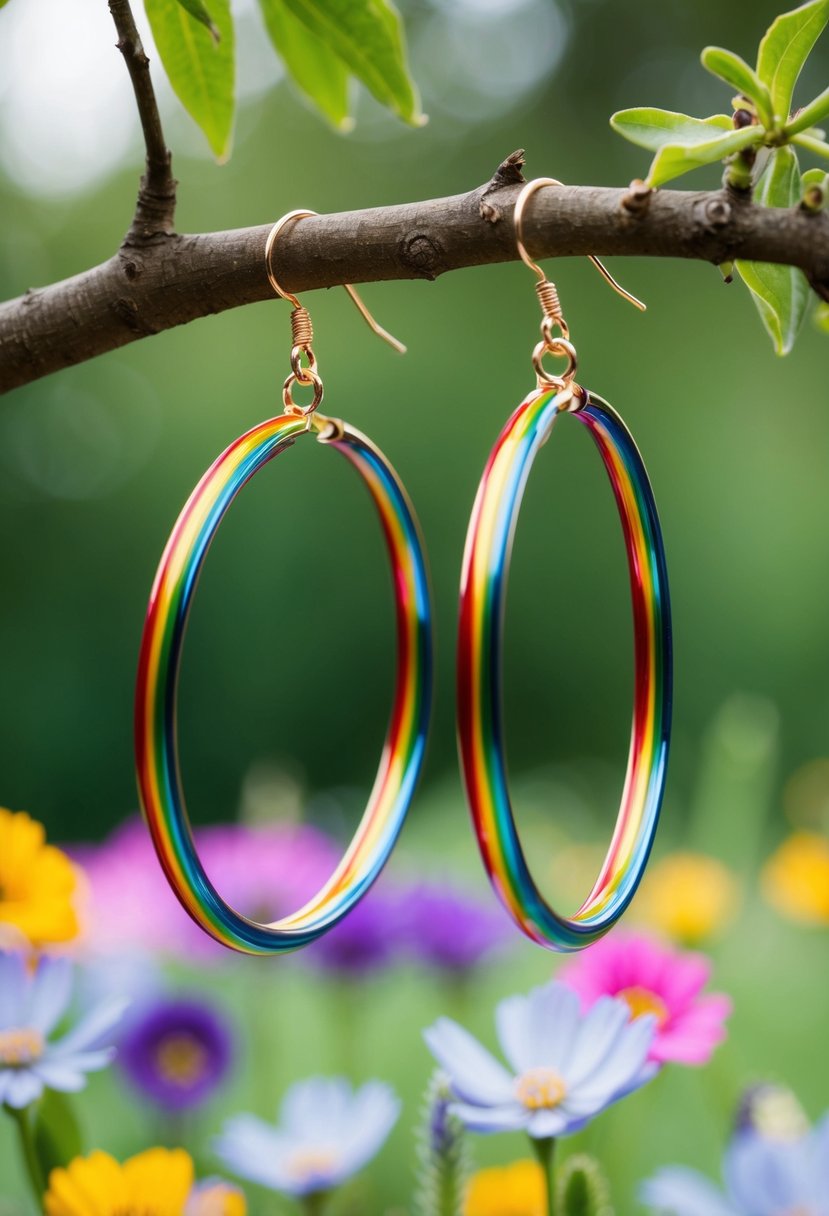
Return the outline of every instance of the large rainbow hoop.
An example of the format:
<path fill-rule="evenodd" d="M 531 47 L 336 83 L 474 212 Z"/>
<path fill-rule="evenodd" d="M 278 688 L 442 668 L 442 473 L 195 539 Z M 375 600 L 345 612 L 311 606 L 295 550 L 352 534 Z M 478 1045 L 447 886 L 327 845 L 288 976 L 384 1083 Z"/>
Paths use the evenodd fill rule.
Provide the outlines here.
<path fill-rule="evenodd" d="M 457 677 L 459 750 L 467 795 L 483 861 L 495 891 L 519 927 L 537 943 L 560 952 L 574 952 L 594 942 L 614 925 L 633 897 L 651 850 L 664 789 L 671 720 L 672 660 L 669 592 L 661 531 L 651 488 L 642 459 L 626 426 L 609 405 L 591 394 L 573 416 L 587 427 L 600 452 L 616 498 L 628 556 L 633 610 L 635 657 L 634 706 L 628 769 L 615 831 L 597 882 L 572 919 L 557 914 L 543 899 L 532 878 L 517 833 L 508 791 L 503 735 L 502 682 L 502 634 L 506 584 L 514 532 L 524 490 L 536 454 L 549 435 L 555 419 L 571 403 L 571 391 L 533 391 L 511 416 L 492 450 L 478 489 L 467 536 L 461 587 Z"/>
<path fill-rule="evenodd" d="M 402 825 L 422 766 L 431 701 L 432 667 L 431 616 L 427 570 L 416 517 L 396 473 L 376 447 L 357 430 L 317 415 L 285 414 L 258 425 L 232 443 L 203 476 L 182 511 L 165 548 L 152 588 L 140 651 L 135 704 L 135 739 L 138 785 L 144 813 L 160 861 L 171 887 L 190 916 L 209 934 L 224 945 L 249 954 L 269 954 L 303 947 L 334 926 L 367 891 L 387 860 Z M 214 888 L 200 861 L 192 836 L 179 772 L 176 720 L 177 683 L 186 625 L 198 577 L 213 536 L 237 493 L 259 469 L 309 431 L 345 455 L 361 476 L 377 509 L 391 562 L 396 609 L 398 667 L 392 713 L 377 776 L 360 824 L 340 864 L 320 892 L 298 911 L 268 925 L 252 921 L 231 908 Z"/>

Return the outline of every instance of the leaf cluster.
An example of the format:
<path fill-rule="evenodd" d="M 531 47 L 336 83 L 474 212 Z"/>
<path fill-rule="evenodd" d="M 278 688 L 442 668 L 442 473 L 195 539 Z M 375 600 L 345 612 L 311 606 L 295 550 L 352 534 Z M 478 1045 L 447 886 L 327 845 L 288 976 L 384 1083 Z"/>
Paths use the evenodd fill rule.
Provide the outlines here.
<path fill-rule="evenodd" d="M 423 123 L 417 91 L 408 69 L 403 29 L 399 15 L 390 0 L 258 0 L 266 32 L 287 74 L 298 88 L 338 130 L 351 128 L 351 79 L 359 80 L 379 102 L 413 126 Z M 235 64 L 234 25 L 230 0 L 145 0 L 145 9 L 163 67 L 178 98 L 202 130 L 215 156 L 224 161 L 230 152 L 235 111 Z"/>
<path fill-rule="evenodd" d="M 821 211 L 827 200 L 827 174 L 818 168 L 801 173 L 797 150 L 829 160 L 829 142 L 818 124 L 829 116 L 829 87 L 800 109 L 793 109 L 794 89 L 805 62 L 829 20 L 829 0 L 813 0 L 776 18 L 761 40 L 754 69 L 736 53 L 719 47 L 706 47 L 700 58 L 705 68 L 737 92 L 732 101 L 733 115 L 718 113 L 702 119 L 655 108 L 636 108 L 619 111 L 610 118 L 612 127 L 630 141 L 655 153 L 646 181 L 653 188 L 704 165 L 725 161 L 727 182 L 737 189 L 753 189 L 755 201 L 765 206 L 786 208 L 798 205 L 811 212 Z M 808 306 L 810 290 L 800 269 L 772 264 L 738 261 L 736 266 L 753 297 L 778 354 L 789 353 Z M 763 166 L 758 177 L 755 166 Z"/>

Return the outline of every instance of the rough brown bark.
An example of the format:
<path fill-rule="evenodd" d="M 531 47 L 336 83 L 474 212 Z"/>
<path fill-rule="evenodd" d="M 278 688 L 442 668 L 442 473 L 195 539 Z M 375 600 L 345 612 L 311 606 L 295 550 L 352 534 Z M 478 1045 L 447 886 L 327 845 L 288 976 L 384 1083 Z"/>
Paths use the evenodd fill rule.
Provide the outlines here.
<path fill-rule="evenodd" d="M 273 296 L 266 277 L 263 252 L 268 226 L 196 235 L 176 235 L 152 224 L 141 233 L 135 223 L 121 249 L 107 261 L 68 280 L 29 292 L 0 306 L 0 391 L 5 391 L 139 339 L 201 317 Z M 698 192 L 656 191 L 644 196 L 635 191 L 585 186 L 562 186 L 539 191 L 530 204 L 525 224 L 528 246 L 538 258 L 585 254 L 693 258 L 720 264 L 738 257 L 794 265 L 802 269 L 819 295 L 829 300 L 829 214 L 759 207 L 735 191 Z M 520 157 L 506 160 L 489 184 L 467 194 L 415 203 L 305 218 L 289 226 L 280 237 L 275 260 L 282 284 L 295 293 L 352 282 L 434 278 L 448 271 L 517 258 L 511 212 L 520 187 Z"/>

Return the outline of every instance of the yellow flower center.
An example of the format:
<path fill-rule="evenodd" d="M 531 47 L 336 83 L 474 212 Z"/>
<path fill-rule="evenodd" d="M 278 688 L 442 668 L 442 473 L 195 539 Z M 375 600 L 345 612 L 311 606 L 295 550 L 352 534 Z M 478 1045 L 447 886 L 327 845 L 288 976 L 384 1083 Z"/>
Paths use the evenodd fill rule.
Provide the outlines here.
<path fill-rule="evenodd" d="M 207 1061 L 207 1053 L 201 1043 L 191 1035 L 182 1033 L 167 1036 L 159 1045 L 156 1051 L 156 1064 L 164 1079 L 175 1085 L 185 1088 L 192 1086 L 202 1077 Z"/>
<path fill-rule="evenodd" d="M 552 1068 L 541 1067 L 524 1072 L 517 1080 L 515 1086 L 515 1098 L 529 1110 L 550 1109 L 554 1108 L 562 1102 L 566 1094 L 566 1086 L 561 1076 Z"/>
<path fill-rule="evenodd" d="M 12 1028 L 0 1032 L 0 1064 L 10 1067 L 27 1067 L 37 1060 L 42 1056 L 45 1045 L 43 1036 L 38 1030 L 31 1028 Z"/>
<path fill-rule="evenodd" d="M 331 1173 L 336 1167 L 339 1161 L 339 1157 L 335 1150 L 321 1148 L 297 1150 L 289 1160 L 287 1164 L 288 1171 L 298 1181 L 319 1176 L 323 1177 Z"/>
<path fill-rule="evenodd" d="M 654 993 L 640 986 L 633 986 L 621 990 L 616 994 L 617 998 L 623 1000 L 629 1007 L 632 1020 L 647 1014 L 655 1015 L 657 1027 L 661 1028 L 668 1021 L 669 1011 L 663 1000 Z"/>

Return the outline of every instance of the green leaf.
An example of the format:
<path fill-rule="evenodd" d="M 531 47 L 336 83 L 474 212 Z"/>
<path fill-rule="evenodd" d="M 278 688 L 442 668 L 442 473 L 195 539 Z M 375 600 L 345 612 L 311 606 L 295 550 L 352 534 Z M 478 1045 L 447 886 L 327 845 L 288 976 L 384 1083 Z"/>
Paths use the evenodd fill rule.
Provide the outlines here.
<path fill-rule="evenodd" d="M 829 303 L 821 300 L 817 306 L 813 315 L 814 323 L 818 330 L 821 332 L 829 334 Z"/>
<path fill-rule="evenodd" d="M 809 104 L 801 109 L 785 127 L 786 133 L 790 136 L 807 130 L 829 115 L 829 87 Z"/>
<path fill-rule="evenodd" d="M 761 80 L 753 68 L 735 53 L 719 47 L 706 47 L 701 54 L 701 62 L 707 70 L 724 81 L 755 103 L 760 121 L 767 127 L 773 125 L 773 107 L 769 89 Z"/>
<path fill-rule="evenodd" d="M 705 119 L 698 119 L 679 113 L 653 108 L 633 108 L 614 113 L 609 121 L 613 129 L 633 143 L 656 152 L 667 143 L 676 144 L 704 143 L 724 131 L 734 131 L 732 118 L 727 115 L 715 115 Z"/>
<path fill-rule="evenodd" d="M 353 121 L 349 116 L 348 71 L 344 63 L 328 44 L 316 35 L 292 13 L 285 0 L 259 0 L 267 31 L 290 76 L 299 88 L 335 127 L 342 131 L 351 129 Z"/>
<path fill-rule="evenodd" d="M 762 128 L 753 126 L 732 131 L 702 142 L 688 144 L 672 143 L 664 145 L 657 153 L 652 163 L 647 179 L 649 185 L 656 187 L 676 177 L 702 166 L 719 161 L 762 140 Z"/>
<path fill-rule="evenodd" d="M 213 21 L 211 15 L 201 0 L 178 0 L 179 4 L 192 16 L 203 24 L 209 31 L 215 42 L 219 42 L 221 36 L 218 28 Z"/>
<path fill-rule="evenodd" d="M 73 1158 L 82 1154 L 84 1148 L 80 1128 L 73 1106 L 65 1094 L 47 1089 L 35 1109 L 33 1130 L 35 1150 L 44 1178 L 48 1179 L 51 1169 L 68 1165 Z"/>
<path fill-rule="evenodd" d="M 776 118 L 785 123 L 789 116 L 794 87 L 803 65 L 815 42 L 829 20 L 829 0 L 812 0 L 794 10 L 777 17 L 768 30 L 760 43 L 756 73 L 769 89 Z"/>
<path fill-rule="evenodd" d="M 420 110 L 417 92 L 407 67 L 402 25 L 398 13 L 387 0 L 284 0 L 289 9 L 319 40 L 326 44 L 379 101 L 412 125 L 422 125 L 425 119 Z"/>
<path fill-rule="evenodd" d="M 172 86 L 179 99 L 203 131 L 215 156 L 220 160 L 226 159 L 229 153 L 234 114 L 234 31 L 229 0 L 211 0 L 211 12 L 221 39 L 217 42 L 208 30 L 186 10 L 178 0 L 145 0 L 145 7 L 157 49 Z"/>
<path fill-rule="evenodd" d="M 829 159 L 829 144 L 823 140 L 804 133 L 801 133 L 793 137 L 791 142 L 806 149 L 816 155 Z"/>
<path fill-rule="evenodd" d="M 761 317 L 779 355 L 787 354 L 791 350 L 807 308 L 809 297 L 809 287 L 801 271 L 791 266 L 738 260 L 737 265 L 740 274 L 750 290 Z M 755 200 L 760 204 L 772 207 L 791 207 L 800 199 L 800 176 L 796 153 L 789 147 L 785 146 L 773 151 L 755 192 Z"/>

